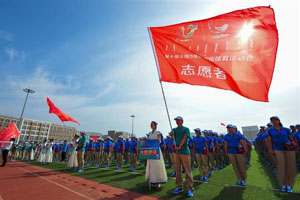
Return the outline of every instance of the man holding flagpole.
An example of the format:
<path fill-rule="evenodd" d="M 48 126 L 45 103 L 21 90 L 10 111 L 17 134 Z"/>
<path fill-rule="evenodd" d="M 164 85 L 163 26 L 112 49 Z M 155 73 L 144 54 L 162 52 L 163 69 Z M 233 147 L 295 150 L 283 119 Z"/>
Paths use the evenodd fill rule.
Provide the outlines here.
<path fill-rule="evenodd" d="M 170 134 L 175 140 L 175 149 L 174 162 L 176 173 L 176 188 L 173 192 L 174 194 L 178 194 L 183 192 L 182 171 L 182 167 L 184 168 L 185 172 L 185 174 L 186 186 L 188 190 L 187 195 L 189 197 L 193 197 L 193 177 L 191 171 L 191 161 L 190 150 L 187 144 L 187 140 L 190 136 L 190 132 L 189 128 L 183 126 L 183 118 L 179 116 L 174 119 L 176 121 L 177 127 L 178 128 L 174 128 Z"/>

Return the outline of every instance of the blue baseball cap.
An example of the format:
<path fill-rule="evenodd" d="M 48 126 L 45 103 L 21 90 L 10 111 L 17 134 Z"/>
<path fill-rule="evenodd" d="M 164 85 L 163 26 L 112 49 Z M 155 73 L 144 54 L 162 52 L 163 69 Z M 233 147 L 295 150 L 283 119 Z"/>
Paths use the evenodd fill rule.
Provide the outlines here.
<path fill-rule="evenodd" d="M 174 120 L 182 120 L 184 119 L 180 116 L 176 116 L 178 117 L 174 118 Z"/>
<path fill-rule="evenodd" d="M 299 127 L 300 127 L 300 124 L 297 124 L 294 126 Z"/>
<path fill-rule="evenodd" d="M 196 128 L 195 130 L 194 128 L 194 131 L 199 132 L 201 132 L 201 129 L 200 128 Z"/>
<path fill-rule="evenodd" d="M 204 130 L 203 133 L 208 133 L 208 131 L 206 130 Z"/>
<path fill-rule="evenodd" d="M 229 124 L 225 127 L 228 128 L 233 128 L 235 127 L 231 124 Z"/>
<path fill-rule="evenodd" d="M 274 119 L 280 121 L 280 118 L 277 116 L 273 116 L 269 118 L 271 119 L 270 120 Z"/>

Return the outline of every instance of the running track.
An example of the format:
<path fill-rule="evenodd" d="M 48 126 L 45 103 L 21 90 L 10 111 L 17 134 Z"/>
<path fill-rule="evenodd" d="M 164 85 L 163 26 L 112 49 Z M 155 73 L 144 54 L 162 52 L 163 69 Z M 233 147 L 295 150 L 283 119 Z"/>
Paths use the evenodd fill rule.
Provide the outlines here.
<path fill-rule="evenodd" d="M 114 187 L 78 177 L 58 172 L 16 161 L 17 162 L 8 162 L 6 167 L 0 167 L 0 200 L 52 200 L 52 199 L 59 200 L 94 200 L 98 199 L 105 200 L 122 200 L 126 199 L 149 200 L 153 200 L 158 198 L 149 196 Z M 2 163 L 1 158 L 0 161 Z"/>

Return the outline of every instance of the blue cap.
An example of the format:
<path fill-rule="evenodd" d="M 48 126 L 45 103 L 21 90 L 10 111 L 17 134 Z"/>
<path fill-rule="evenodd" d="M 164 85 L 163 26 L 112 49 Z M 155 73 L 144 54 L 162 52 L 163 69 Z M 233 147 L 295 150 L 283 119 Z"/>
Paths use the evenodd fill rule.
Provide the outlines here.
<path fill-rule="evenodd" d="M 269 119 L 271 120 L 274 119 L 280 121 L 280 118 L 277 116 L 273 116 Z"/>
<path fill-rule="evenodd" d="M 229 124 L 225 127 L 228 128 L 233 128 L 235 127 L 231 124 Z"/>
<path fill-rule="evenodd" d="M 272 126 L 274 125 L 270 122 L 266 125 L 268 126 Z"/>
<path fill-rule="evenodd" d="M 233 127 L 234 129 L 238 129 L 237 128 L 234 124 Z"/>
<path fill-rule="evenodd" d="M 299 127 L 300 127 L 300 124 L 297 124 L 294 126 Z"/>
<path fill-rule="evenodd" d="M 207 131 L 210 133 L 213 133 L 213 131 L 211 130 Z"/>
<path fill-rule="evenodd" d="M 195 130 L 194 128 L 194 131 L 199 132 L 201 132 L 201 129 L 200 128 L 196 128 Z"/>
<path fill-rule="evenodd" d="M 290 128 L 295 128 L 295 125 L 290 125 Z"/>
<path fill-rule="evenodd" d="M 174 120 L 182 120 L 184 119 L 180 116 L 176 116 L 178 117 L 174 118 Z"/>
<path fill-rule="evenodd" d="M 206 130 L 204 130 L 203 133 L 208 133 L 208 131 Z"/>

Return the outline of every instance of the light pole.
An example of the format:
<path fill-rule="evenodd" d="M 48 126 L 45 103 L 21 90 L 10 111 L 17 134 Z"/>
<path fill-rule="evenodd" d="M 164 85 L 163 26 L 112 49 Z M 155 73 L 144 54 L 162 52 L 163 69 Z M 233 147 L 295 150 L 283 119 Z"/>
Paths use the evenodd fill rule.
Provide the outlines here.
<path fill-rule="evenodd" d="M 132 135 L 133 137 L 134 124 L 134 119 L 135 115 L 131 115 L 130 117 L 132 118 Z"/>
<path fill-rule="evenodd" d="M 20 120 L 18 126 L 20 133 L 21 131 L 21 127 L 23 116 L 27 101 L 29 94 L 30 92 L 31 94 L 35 93 L 35 91 L 31 89 L 27 88 L 23 89 L 23 91 L 27 93 L 26 96 L 22 111 L 20 118 Z M 19 135 L 17 143 L 18 141 L 19 143 L 19 140 L 20 136 Z"/>

